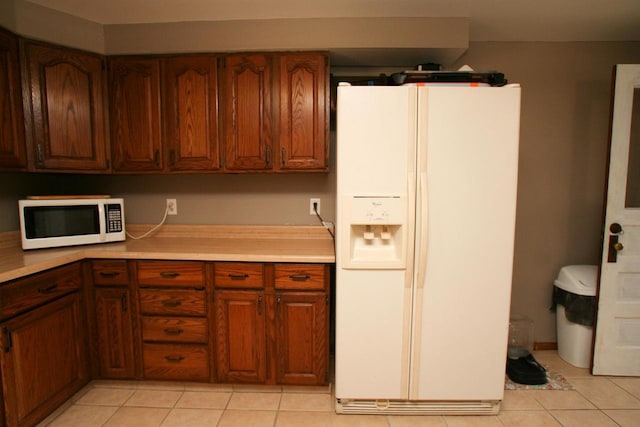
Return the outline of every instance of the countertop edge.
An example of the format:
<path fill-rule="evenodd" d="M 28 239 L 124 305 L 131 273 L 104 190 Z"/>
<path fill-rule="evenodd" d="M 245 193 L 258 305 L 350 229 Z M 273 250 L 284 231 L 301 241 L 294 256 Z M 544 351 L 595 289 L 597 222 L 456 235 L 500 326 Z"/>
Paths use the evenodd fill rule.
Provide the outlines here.
<path fill-rule="evenodd" d="M 11 239 L 15 239 L 15 232 L 0 233 L 0 259 L 0 283 L 6 282 L 84 259 L 145 259 L 211 261 L 311 263 L 335 263 L 335 258 L 333 241 L 323 227 L 309 226 L 298 227 L 294 226 L 249 226 L 196 227 L 197 233 L 187 226 L 174 226 L 163 234 L 145 239 L 88 246 L 69 247 L 31 250 L 25 251 L 21 248 L 18 235 L 18 241 L 11 245 Z M 238 230 L 237 234 L 232 233 L 234 228 Z M 301 231 L 297 235 L 292 230 Z"/>

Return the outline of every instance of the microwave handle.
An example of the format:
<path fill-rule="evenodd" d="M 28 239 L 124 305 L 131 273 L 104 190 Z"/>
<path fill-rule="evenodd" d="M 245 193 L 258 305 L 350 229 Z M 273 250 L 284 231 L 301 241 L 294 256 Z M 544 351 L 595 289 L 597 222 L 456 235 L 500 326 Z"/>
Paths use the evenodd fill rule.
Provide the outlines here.
<path fill-rule="evenodd" d="M 105 207 L 105 203 L 101 201 L 98 205 L 99 216 L 100 240 L 102 242 L 106 241 L 106 224 Z"/>

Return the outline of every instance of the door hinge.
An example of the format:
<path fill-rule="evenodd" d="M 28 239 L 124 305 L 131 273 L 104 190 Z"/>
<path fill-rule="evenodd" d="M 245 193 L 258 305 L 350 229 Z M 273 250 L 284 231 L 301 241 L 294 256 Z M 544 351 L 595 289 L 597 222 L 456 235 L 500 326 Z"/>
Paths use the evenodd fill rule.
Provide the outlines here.
<path fill-rule="evenodd" d="M 5 336 L 5 341 L 3 349 L 5 353 L 10 351 L 12 347 L 12 342 L 11 333 L 7 327 L 3 327 L 2 331 Z"/>

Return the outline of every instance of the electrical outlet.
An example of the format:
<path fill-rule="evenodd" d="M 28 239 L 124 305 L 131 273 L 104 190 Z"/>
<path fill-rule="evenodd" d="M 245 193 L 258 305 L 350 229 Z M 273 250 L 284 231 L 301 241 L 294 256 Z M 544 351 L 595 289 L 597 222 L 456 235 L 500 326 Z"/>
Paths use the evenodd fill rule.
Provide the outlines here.
<path fill-rule="evenodd" d="M 317 209 L 317 214 L 320 214 L 320 198 L 310 198 L 309 201 L 309 214 L 312 215 L 316 215 L 316 211 Z M 314 209 L 314 204 L 316 205 L 316 209 Z"/>
<path fill-rule="evenodd" d="M 178 214 L 177 205 L 177 200 L 175 199 L 166 199 L 167 214 L 170 215 L 176 215 Z"/>

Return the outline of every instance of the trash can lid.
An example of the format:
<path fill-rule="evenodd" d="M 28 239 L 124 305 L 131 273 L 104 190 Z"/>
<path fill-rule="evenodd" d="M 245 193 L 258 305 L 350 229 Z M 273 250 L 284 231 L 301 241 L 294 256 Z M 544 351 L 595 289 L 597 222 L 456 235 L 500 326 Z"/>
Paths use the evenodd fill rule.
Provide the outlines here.
<path fill-rule="evenodd" d="M 554 285 L 566 291 L 585 296 L 595 296 L 596 290 L 597 266 L 593 265 L 573 265 L 562 267 L 557 278 L 554 282 Z"/>

